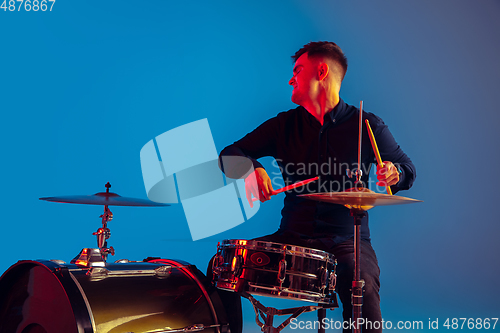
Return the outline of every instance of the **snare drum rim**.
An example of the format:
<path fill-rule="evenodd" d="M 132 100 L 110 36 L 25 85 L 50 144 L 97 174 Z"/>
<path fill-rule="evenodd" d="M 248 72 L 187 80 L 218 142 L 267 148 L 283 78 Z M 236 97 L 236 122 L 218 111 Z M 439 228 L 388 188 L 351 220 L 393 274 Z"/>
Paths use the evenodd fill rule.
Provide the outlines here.
<path fill-rule="evenodd" d="M 283 253 L 283 248 L 287 249 L 285 254 L 319 260 L 325 260 L 333 265 L 335 262 L 335 256 L 331 253 L 322 250 L 310 248 L 284 243 L 278 243 L 266 241 L 256 240 L 230 239 L 226 239 L 220 244 L 220 248 L 230 248 L 247 249 L 259 251 L 263 251 L 277 253 Z"/>
<path fill-rule="evenodd" d="M 282 290 L 278 290 L 276 287 L 264 286 L 248 282 L 248 293 L 254 295 L 258 295 L 266 297 L 286 298 L 287 299 L 318 303 L 336 305 L 338 308 L 337 297 L 335 293 L 327 294 L 316 293 L 310 292 L 304 292 L 300 290 L 296 290 L 292 288 L 283 288 Z"/>

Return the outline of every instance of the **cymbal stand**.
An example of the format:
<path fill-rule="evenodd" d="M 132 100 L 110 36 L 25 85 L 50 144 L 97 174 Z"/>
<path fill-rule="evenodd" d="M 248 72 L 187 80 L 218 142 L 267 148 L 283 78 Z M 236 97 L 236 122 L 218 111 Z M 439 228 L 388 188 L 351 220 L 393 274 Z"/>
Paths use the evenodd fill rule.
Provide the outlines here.
<path fill-rule="evenodd" d="M 352 306 L 352 318 L 355 324 L 354 333 L 360 333 L 361 331 L 358 325 L 358 319 L 362 318 L 363 289 L 365 282 L 361 280 L 360 271 L 361 238 L 360 233 L 362 218 L 366 216 L 366 211 L 355 207 L 349 207 L 351 216 L 354 218 L 354 250 L 355 254 L 354 259 L 354 273 L 351 290 L 352 294 L 351 302 Z M 359 115 L 358 162 L 358 168 L 356 171 L 356 181 L 355 185 L 359 191 L 364 187 L 361 179 L 362 175 L 361 158 L 362 132 L 363 102 L 360 102 Z"/>
<path fill-rule="evenodd" d="M 255 320 L 257 325 L 261 327 L 261 331 L 265 333 L 278 333 L 291 323 L 292 319 L 293 319 L 304 313 L 318 310 L 318 318 L 321 326 L 318 329 L 318 333 L 323 333 L 326 331 L 322 326 L 323 320 L 326 316 L 326 308 L 334 308 L 338 307 L 337 302 L 330 304 L 326 304 L 310 306 L 306 306 L 283 309 L 278 309 L 270 307 L 266 307 L 248 293 L 244 292 L 240 294 L 249 300 L 253 305 L 256 316 Z M 281 316 L 284 315 L 291 315 L 277 327 L 273 327 L 274 316 Z M 259 315 L 264 321 L 264 323 L 260 322 Z"/>
<path fill-rule="evenodd" d="M 361 221 L 366 215 L 366 211 L 360 209 L 350 208 L 350 213 L 354 218 L 354 253 L 355 251 L 354 260 L 354 274 L 352 284 L 352 297 L 351 301 L 353 314 L 352 315 L 353 321 L 355 324 L 354 333 L 360 333 L 361 329 L 358 325 L 358 319 L 362 318 L 363 292 L 363 288 L 365 284 L 365 281 L 361 279 L 360 272 L 361 239 L 360 233 L 361 225 Z"/>
<path fill-rule="evenodd" d="M 113 219 L 113 215 L 107 204 L 104 207 L 104 213 L 100 216 L 102 219 L 102 227 L 92 234 L 97 236 L 97 245 L 99 249 L 104 261 L 108 260 L 107 259 L 107 255 L 110 254 L 114 256 L 115 251 L 113 247 L 107 248 L 107 239 L 109 239 L 111 234 L 109 228 L 107 228 L 107 223 Z M 109 182 L 105 185 L 106 187 L 106 193 L 109 193 L 109 189 L 111 186 Z"/>

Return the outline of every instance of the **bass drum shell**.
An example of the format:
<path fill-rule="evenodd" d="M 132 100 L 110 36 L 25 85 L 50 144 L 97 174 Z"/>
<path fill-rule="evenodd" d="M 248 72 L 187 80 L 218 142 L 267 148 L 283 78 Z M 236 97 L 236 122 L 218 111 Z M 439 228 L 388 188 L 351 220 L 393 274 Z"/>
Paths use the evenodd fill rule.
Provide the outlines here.
<path fill-rule="evenodd" d="M 20 261 L 9 268 L 0 279 L 0 333 L 112 333 L 160 331 L 165 332 L 199 324 L 204 325 L 206 332 L 226 333 L 228 327 L 225 313 L 216 290 L 196 267 L 185 262 L 163 259 L 158 259 L 147 262 L 132 262 L 108 264 L 104 267 L 82 268 L 72 264 L 61 264 L 51 261 Z"/>

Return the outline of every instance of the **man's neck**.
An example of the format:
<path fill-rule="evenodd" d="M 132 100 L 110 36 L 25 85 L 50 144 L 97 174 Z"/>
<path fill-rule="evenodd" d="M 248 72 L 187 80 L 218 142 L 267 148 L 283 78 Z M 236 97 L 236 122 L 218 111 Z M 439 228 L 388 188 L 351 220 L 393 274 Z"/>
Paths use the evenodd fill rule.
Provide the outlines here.
<path fill-rule="evenodd" d="M 338 105 L 339 101 L 339 96 L 333 96 L 333 98 L 328 99 L 321 99 L 318 101 L 309 103 L 303 106 L 307 111 L 319 121 L 322 127 L 324 123 L 324 119 L 325 115 L 329 113 Z"/>

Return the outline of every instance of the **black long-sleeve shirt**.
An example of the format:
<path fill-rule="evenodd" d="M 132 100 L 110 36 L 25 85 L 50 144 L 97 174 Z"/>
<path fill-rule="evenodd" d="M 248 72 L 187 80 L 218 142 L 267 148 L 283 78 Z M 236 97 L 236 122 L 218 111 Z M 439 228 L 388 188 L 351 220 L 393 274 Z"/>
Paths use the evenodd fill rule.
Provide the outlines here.
<path fill-rule="evenodd" d="M 294 109 L 281 113 L 265 122 L 241 139 L 223 150 L 220 155 L 221 166 L 225 174 L 232 178 L 242 178 L 248 170 L 248 166 L 251 161 L 255 169 L 263 166 L 256 160 L 265 156 L 273 156 L 278 164 L 286 185 L 314 177 L 319 176 L 319 181 L 286 193 L 279 232 L 291 232 L 301 237 L 320 238 L 329 246 L 333 246 L 353 236 L 353 220 L 348 209 L 341 205 L 319 202 L 299 197 L 298 194 L 343 191 L 354 186 L 355 178 L 349 171 L 357 168 L 358 158 L 359 108 L 348 105 L 341 98 L 338 105 L 325 116 L 323 125 L 304 108 L 300 106 Z M 403 152 L 382 120 L 371 113 L 363 112 L 363 119 L 368 119 L 376 139 L 382 160 L 392 162 L 401 170 L 399 183 L 391 187 L 393 193 L 410 188 L 416 176 L 416 169 L 409 157 Z M 362 159 L 363 183 L 367 184 L 372 163 L 376 162 L 366 127 L 363 121 Z M 361 238 L 370 241 L 368 216 L 362 220 Z M 249 163 L 233 163 L 230 156 L 247 157 Z"/>

